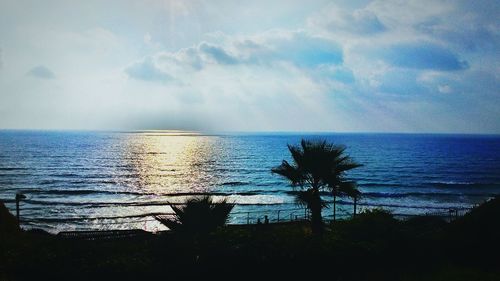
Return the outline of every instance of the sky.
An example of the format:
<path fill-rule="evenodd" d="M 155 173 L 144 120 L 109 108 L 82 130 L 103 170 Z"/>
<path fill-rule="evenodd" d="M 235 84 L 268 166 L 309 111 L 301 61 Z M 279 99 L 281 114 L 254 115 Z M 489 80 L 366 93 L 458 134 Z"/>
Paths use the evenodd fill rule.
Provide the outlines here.
<path fill-rule="evenodd" d="M 164 0 L 56 1 L 0 0 L 0 129 L 17 129 L 136 130 L 151 129 L 169 129 L 215 131 L 270 131 L 476 133 L 500 134 L 500 5 L 498 1 L 464 0 L 442 1 L 413 0 L 353 1 L 300 1 Z"/>

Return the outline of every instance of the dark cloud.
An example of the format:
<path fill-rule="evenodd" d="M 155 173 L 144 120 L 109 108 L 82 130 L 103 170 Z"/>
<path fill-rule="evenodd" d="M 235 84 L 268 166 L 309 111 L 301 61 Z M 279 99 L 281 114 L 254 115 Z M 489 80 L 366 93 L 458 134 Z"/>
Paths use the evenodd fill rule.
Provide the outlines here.
<path fill-rule="evenodd" d="M 155 65 L 152 59 L 148 57 L 141 61 L 133 63 L 125 69 L 125 73 L 130 77 L 135 79 L 147 81 L 159 81 L 164 82 L 168 81 L 172 79 L 172 77 L 165 73 Z"/>
<path fill-rule="evenodd" d="M 235 64 L 239 61 L 238 60 L 232 56 L 228 54 L 228 52 L 221 47 L 205 43 L 201 43 L 199 47 L 200 52 L 201 52 L 209 57 L 219 64 Z"/>
<path fill-rule="evenodd" d="M 28 71 L 27 75 L 41 79 L 55 79 L 56 77 L 54 73 L 48 68 L 42 65 L 38 66 L 37 66 Z"/>
<path fill-rule="evenodd" d="M 428 43 L 413 43 L 407 44 L 399 44 L 391 46 L 386 49 L 381 51 L 382 58 L 386 61 L 393 65 L 400 67 L 425 70 L 454 71 L 468 68 L 468 63 L 459 59 L 457 55 L 448 49 Z"/>

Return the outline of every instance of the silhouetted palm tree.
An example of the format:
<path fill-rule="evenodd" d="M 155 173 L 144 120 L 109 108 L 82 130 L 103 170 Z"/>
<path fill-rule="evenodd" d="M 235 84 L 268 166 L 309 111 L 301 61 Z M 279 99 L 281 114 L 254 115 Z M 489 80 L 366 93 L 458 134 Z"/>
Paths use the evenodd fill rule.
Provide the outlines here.
<path fill-rule="evenodd" d="M 290 180 L 293 187 L 298 187 L 302 190 L 298 192 L 297 198 L 297 202 L 306 206 L 311 212 L 311 224 L 313 232 L 317 234 L 322 232 L 323 225 L 321 211 L 326 206 L 320 195 L 321 189 L 327 189 L 331 191 L 335 197 L 356 188 L 355 185 L 344 180 L 344 172 L 360 166 L 361 165 L 354 162 L 349 156 L 345 154 L 345 147 L 328 143 L 324 140 L 320 141 L 311 141 L 302 139 L 300 146 L 288 145 L 290 151 L 294 162 L 291 164 L 284 159 L 282 164 L 272 169 L 272 172 L 280 175 Z"/>
<path fill-rule="evenodd" d="M 183 205 L 170 205 L 174 212 L 174 218 L 163 216 L 156 216 L 155 218 L 171 230 L 177 233 L 181 233 L 195 236 L 206 235 L 212 232 L 218 228 L 226 224 L 229 215 L 235 204 L 228 203 L 225 199 L 215 203 L 210 196 L 189 198 Z"/>
<path fill-rule="evenodd" d="M 357 216 L 356 215 L 357 202 L 361 195 L 361 192 L 357 189 L 357 185 L 353 182 L 346 182 L 344 186 L 341 191 L 337 194 L 343 195 L 347 195 L 348 197 L 352 198 L 354 202 L 353 207 L 353 217 Z M 335 219 L 335 208 L 336 198 L 334 195 L 334 221 Z"/>

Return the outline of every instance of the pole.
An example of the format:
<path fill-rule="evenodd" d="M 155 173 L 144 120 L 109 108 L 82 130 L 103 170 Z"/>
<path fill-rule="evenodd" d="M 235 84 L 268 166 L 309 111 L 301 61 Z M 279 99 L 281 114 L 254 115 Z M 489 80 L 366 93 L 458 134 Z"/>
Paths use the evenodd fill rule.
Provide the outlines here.
<path fill-rule="evenodd" d="M 16 216 L 18 224 L 19 226 L 20 224 L 20 218 L 19 203 L 19 199 L 17 195 L 16 196 Z"/>
<path fill-rule="evenodd" d="M 19 207 L 20 200 L 25 199 L 26 197 L 26 196 L 19 192 L 17 192 L 15 197 L 16 205 L 16 216 L 18 225 L 20 228 L 20 205 Z"/>
<path fill-rule="evenodd" d="M 281 221 L 280 220 L 280 211 L 282 210 L 278 210 L 277 218 L 277 222 Z"/>
<path fill-rule="evenodd" d="M 250 213 L 248 211 L 247 216 L 247 224 L 249 224 L 250 217 L 249 219 L 250 216 Z"/>
<path fill-rule="evenodd" d="M 357 201 L 357 196 L 355 196 L 354 199 L 354 208 L 353 217 L 355 218 L 356 217 L 356 213 Z"/>
<path fill-rule="evenodd" d="M 335 223 L 336 219 L 336 195 L 334 192 L 333 197 L 333 220 Z"/>

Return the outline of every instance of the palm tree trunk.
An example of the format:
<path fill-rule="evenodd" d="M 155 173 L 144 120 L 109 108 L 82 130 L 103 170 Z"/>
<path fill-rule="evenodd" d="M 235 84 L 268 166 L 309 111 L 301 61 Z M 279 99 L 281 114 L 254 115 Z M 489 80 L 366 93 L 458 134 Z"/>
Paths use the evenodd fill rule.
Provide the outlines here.
<path fill-rule="evenodd" d="M 314 190 L 313 194 L 314 194 L 310 204 L 311 216 L 311 227 L 313 234 L 317 235 L 321 234 L 323 230 L 322 211 L 322 205 L 321 198 L 319 194 L 319 190 Z"/>
<path fill-rule="evenodd" d="M 323 225 L 321 213 L 321 208 L 311 208 L 311 224 L 312 232 L 315 234 L 321 234 L 323 229 Z"/>

